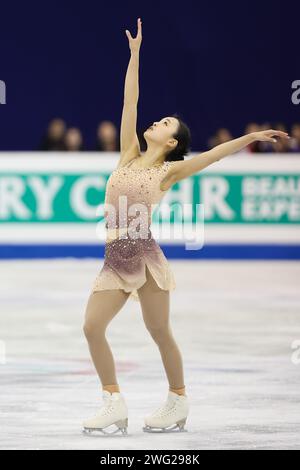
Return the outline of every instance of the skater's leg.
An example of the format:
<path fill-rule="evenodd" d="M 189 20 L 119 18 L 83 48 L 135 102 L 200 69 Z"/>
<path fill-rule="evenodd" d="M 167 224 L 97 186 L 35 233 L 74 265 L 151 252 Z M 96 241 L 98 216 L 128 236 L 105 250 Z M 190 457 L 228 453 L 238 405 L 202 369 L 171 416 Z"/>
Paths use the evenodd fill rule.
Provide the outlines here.
<path fill-rule="evenodd" d="M 114 360 L 111 350 L 105 336 L 106 329 L 109 323 L 120 310 L 128 298 L 130 294 L 119 289 L 96 291 L 90 294 L 87 304 L 85 314 L 85 322 L 83 327 L 84 333 L 87 339 L 91 356 L 104 390 L 108 390 L 112 393 L 119 390 L 116 375 Z"/>
<path fill-rule="evenodd" d="M 167 376 L 170 390 L 178 391 L 181 395 L 185 390 L 182 358 L 177 344 L 172 333 L 169 316 L 169 291 L 161 289 L 155 281 L 146 265 L 146 272 L 147 280 L 143 286 L 138 289 L 138 293 L 142 310 L 143 318 L 147 329 L 158 346 Z"/>

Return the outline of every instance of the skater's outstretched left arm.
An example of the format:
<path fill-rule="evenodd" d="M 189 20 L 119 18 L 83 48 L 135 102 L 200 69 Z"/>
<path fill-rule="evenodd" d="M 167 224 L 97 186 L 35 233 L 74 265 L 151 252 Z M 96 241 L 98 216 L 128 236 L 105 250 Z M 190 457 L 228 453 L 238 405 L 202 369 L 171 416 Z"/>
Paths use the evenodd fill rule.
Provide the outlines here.
<path fill-rule="evenodd" d="M 213 163 L 218 161 L 227 156 L 239 151 L 248 145 L 255 141 L 261 141 L 276 142 L 275 136 L 283 138 L 289 138 L 288 134 L 282 131 L 270 129 L 262 131 L 250 133 L 240 137 L 221 144 L 208 151 L 199 154 L 190 159 L 175 162 L 169 170 L 167 175 L 161 183 L 160 187 L 162 190 L 166 190 L 172 186 L 173 184 L 202 170 Z"/>

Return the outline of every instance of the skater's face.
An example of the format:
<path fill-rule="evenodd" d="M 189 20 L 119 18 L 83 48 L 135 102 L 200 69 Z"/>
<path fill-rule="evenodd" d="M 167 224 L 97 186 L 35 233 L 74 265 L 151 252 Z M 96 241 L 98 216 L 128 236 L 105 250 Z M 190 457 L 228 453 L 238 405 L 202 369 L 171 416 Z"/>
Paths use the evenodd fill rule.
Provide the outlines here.
<path fill-rule="evenodd" d="M 171 150 L 176 147 L 178 141 L 172 137 L 175 135 L 179 127 L 179 121 L 174 117 L 165 117 L 159 121 L 155 121 L 144 133 L 144 137 L 148 144 L 150 142 L 154 142 L 160 144 L 166 149 Z"/>

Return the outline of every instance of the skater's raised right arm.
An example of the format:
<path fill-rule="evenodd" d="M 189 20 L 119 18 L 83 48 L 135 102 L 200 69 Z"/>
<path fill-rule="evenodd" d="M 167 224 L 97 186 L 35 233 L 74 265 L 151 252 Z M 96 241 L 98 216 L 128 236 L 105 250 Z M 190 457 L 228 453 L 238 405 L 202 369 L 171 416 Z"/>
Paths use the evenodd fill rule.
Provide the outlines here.
<path fill-rule="evenodd" d="M 125 164 L 133 158 L 140 154 L 140 147 L 138 138 L 136 133 L 137 117 L 137 108 L 139 93 L 139 85 L 138 81 L 139 69 L 139 52 L 142 40 L 142 23 L 139 17 L 137 23 L 138 30 L 136 38 L 132 38 L 130 32 L 126 29 L 126 34 L 128 38 L 130 51 L 131 54 L 125 79 L 124 96 L 120 135 L 121 147 L 121 153 L 119 166 Z"/>

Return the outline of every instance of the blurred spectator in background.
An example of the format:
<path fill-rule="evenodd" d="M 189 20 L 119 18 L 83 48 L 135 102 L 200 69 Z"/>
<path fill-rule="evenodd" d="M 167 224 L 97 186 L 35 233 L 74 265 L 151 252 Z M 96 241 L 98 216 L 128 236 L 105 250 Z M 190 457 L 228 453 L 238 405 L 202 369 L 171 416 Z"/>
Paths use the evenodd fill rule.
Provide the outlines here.
<path fill-rule="evenodd" d="M 83 145 L 83 141 L 81 132 L 78 128 L 74 127 L 70 127 L 66 132 L 64 139 L 64 150 L 69 151 L 80 151 L 84 150 Z"/>
<path fill-rule="evenodd" d="M 246 152 L 255 153 L 265 153 L 274 152 L 273 144 L 270 142 L 265 142 L 255 141 L 248 145 L 245 149 Z M 263 124 L 259 125 L 258 123 L 252 122 L 246 126 L 244 133 L 247 134 L 260 131 L 271 129 L 271 125 L 267 122 Z"/>
<path fill-rule="evenodd" d="M 66 124 L 63 119 L 59 118 L 52 119 L 48 126 L 47 131 L 40 144 L 39 150 L 68 151 L 84 151 L 83 139 L 82 134 L 79 128 L 73 127 L 66 130 Z M 300 123 L 298 122 L 292 126 L 289 140 L 279 139 L 275 143 L 269 142 L 262 142 L 256 141 L 241 150 L 241 152 L 258 153 L 286 153 L 291 152 L 300 153 Z M 103 120 L 98 124 L 95 151 L 103 151 L 120 152 L 120 138 L 119 133 L 114 123 L 108 120 Z M 261 124 L 254 122 L 250 122 L 245 127 L 244 134 L 266 130 L 271 128 L 288 132 L 287 126 L 283 123 L 272 124 L 268 122 Z M 235 138 L 227 128 L 219 128 L 213 136 L 208 140 L 207 145 L 208 149 L 229 141 Z M 140 145 L 142 151 L 146 150 L 147 146 L 143 136 L 144 130 L 137 130 L 137 133 Z"/>
<path fill-rule="evenodd" d="M 103 121 L 98 125 L 97 132 L 97 137 L 95 149 L 97 151 L 120 151 L 119 139 L 116 127 L 113 122 L 109 121 Z"/>
<path fill-rule="evenodd" d="M 271 144 L 273 149 L 273 152 L 280 153 L 287 153 L 291 151 L 290 146 L 290 140 L 282 139 L 278 138 L 276 143 Z M 282 132 L 287 132 L 287 128 L 283 123 L 279 123 L 274 126 L 274 129 L 284 131 Z"/>
<path fill-rule="evenodd" d="M 290 151 L 293 152 L 300 152 L 300 123 L 295 123 L 292 127 L 291 132 L 290 147 Z"/>
<path fill-rule="evenodd" d="M 254 141 L 256 142 L 253 142 L 244 148 L 245 153 L 246 152 L 253 153 L 257 153 L 261 151 L 259 146 L 260 142 Z M 260 126 L 256 123 L 254 122 L 250 122 L 246 127 L 244 133 L 247 134 L 260 131 Z"/>
<path fill-rule="evenodd" d="M 43 138 L 39 147 L 39 150 L 48 151 L 59 151 L 64 150 L 64 138 L 66 127 L 64 120 L 60 118 L 56 118 L 51 120 L 48 126 L 47 131 Z"/>
<path fill-rule="evenodd" d="M 258 142 L 258 147 L 257 145 L 258 151 L 258 152 L 263 153 L 269 153 L 274 152 L 273 144 L 271 142 L 267 142 L 266 141 L 262 142 Z M 265 130 L 272 129 L 273 126 L 268 122 L 262 123 L 259 127 L 261 131 Z"/>
<path fill-rule="evenodd" d="M 217 131 L 208 141 L 208 146 L 210 149 L 218 145 L 226 142 L 233 139 L 232 135 L 228 129 L 224 128 L 221 128 L 217 130 Z"/>
<path fill-rule="evenodd" d="M 288 153 L 292 151 L 291 146 L 291 140 L 278 139 L 276 143 L 266 142 L 262 142 L 256 141 L 247 146 L 245 150 L 249 152 L 256 153 Z M 267 122 L 261 125 L 254 123 L 250 123 L 246 126 L 245 130 L 245 134 L 269 129 L 273 128 L 274 129 L 281 130 L 288 133 L 287 127 L 282 123 L 278 123 L 273 125 Z"/>

